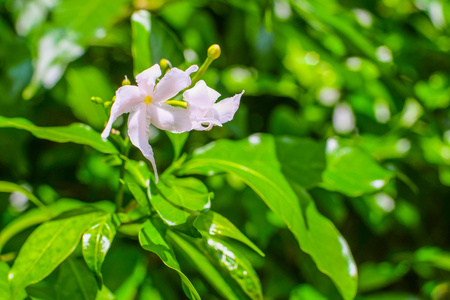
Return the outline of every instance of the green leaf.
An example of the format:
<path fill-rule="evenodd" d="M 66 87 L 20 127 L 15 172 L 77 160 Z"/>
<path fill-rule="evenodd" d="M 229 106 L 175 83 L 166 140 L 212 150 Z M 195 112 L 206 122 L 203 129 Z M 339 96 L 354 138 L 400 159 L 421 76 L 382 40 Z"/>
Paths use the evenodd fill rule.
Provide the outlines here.
<path fill-rule="evenodd" d="M 169 231 L 168 235 L 175 245 L 180 249 L 180 253 L 188 258 L 197 268 L 200 272 L 211 285 L 221 294 L 224 299 L 235 300 L 240 299 L 226 281 L 221 273 L 213 266 L 208 258 L 202 253 L 188 242 L 175 233 Z"/>
<path fill-rule="evenodd" d="M 174 152 L 174 159 L 172 160 L 176 161 L 179 158 L 186 141 L 189 136 L 189 132 L 179 133 L 172 133 L 168 131 L 165 131 L 170 140 L 171 141 Z"/>
<path fill-rule="evenodd" d="M 57 286 L 57 299 L 60 300 L 95 300 L 97 293 L 97 287 L 95 279 L 92 274 L 83 262 L 73 258 L 69 258 L 62 263 L 61 262 L 59 275 L 56 286 Z"/>
<path fill-rule="evenodd" d="M 46 211 L 47 208 L 45 206 L 36 196 L 27 189 L 22 186 L 18 185 L 14 183 L 4 181 L 0 181 L 0 192 L 4 192 L 9 193 L 18 192 L 23 194 L 24 195 L 38 207 L 43 210 Z"/>
<path fill-rule="evenodd" d="M 102 212 L 91 212 L 86 214 L 82 214 L 66 218 L 54 220 L 41 225 L 31 234 L 22 247 L 10 271 L 9 276 L 11 283 L 13 297 L 19 293 L 22 289 L 31 284 L 38 282 L 47 276 L 63 261 L 74 251 L 82 235 L 86 229 L 90 227 L 92 223 Z"/>
<path fill-rule="evenodd" d="M 379 263 L 367 262 L 359 266 L 359 283 L 358 287 L 360 292 L 365 292 L 380 289 L 385 287 L 397 281 L 405 275 L 409 270 L 409 265 L 405 263 L 401 263 L 397 265 L 392 264 L 387 262 Z"/>
<path fill-rule="evenodd" d="M 325 150 L 325 143 L 321 142 L 316 142 L 312 140 L 289 137 L 284 137 L 275 139 L 276 145 L 277 156 L 281 165 L 282 171 L 287 178 L 295 179 L 296 182 L 306 188 L 311 187 L 322 181 L 322 174 L 326 167 Z"/>
<path fill-rule="evenodd" d="M 357 285 L 357 270 L 347 243 L 332 223 L 318 212 L 311 198 L 301 186 L 297 184 L 295 193 L 281 171 L 281 167 L 276 156 L 276 146 L 273 136 L 260 134 L 262 135 L 253 135 L 246 139 L 240 141 L 220 140 L 195 150 L 192 160 L 185 163 L 182 173 L 211 175 L 217 172 L 229 172 L 239 177 L 251 187 L 265 202 L 274 213 L 281 217 L 298 241 L 302 250 L 311 255 L 318 268 L 332 279 L 345 299 L 353 299 L 356 293 Z"/>
<path fill-rule="evenodd" d="M 66 211 L 81 207 L 86 206 L 87 203 L 72 199 L 60 199 L 48 206 L 46 211 L 37 208 L 29 210 L 13 220 L 5 226 L 1 232 L 0 237 L 0 251 L 7 242 L 15 235 L 29 227 L 42 223 L 49 220 L 54 217 Z M 101 202 L 97 202 L 97 204 L 101 204 Z"/>
<path fill-rule="evenodd" d="M 323 182 L 321 186 L 326 189 L 340 192 L 351 197 L 356 197 L 379 190 L 386 185 L 394 173 L 383 168 L 367 153 L 360 149 L 350 145 L 345 145 L 344 141 L 331 138 L 327 142 L 326 150 L 327 152 L 327 167 L 323 175 Z"/>
<path fill-rule="evenodd" d="M 147 195 L 143 192 L 141 188 L 138 184 L 131 182 L 126 182 L 128 188 L 139 205 L 150 215 L 151 212 Z"/>
<path fill-rule="evenodd" d="M 214 237 L 211 236 L 207 238 L 206 237 L 204 246 L 212 259 L 226 271 L 251 299 L 263 299 L 260 281 L 256 273 L 251 264 L 246 257 L 231 245 Z"/>
<path fill-rule="evenodd" d="M 107 115 L 103 106 L 95 103 L 91 99 L 92 96 L 98 97 L 105 101 L 110 101 L 114 94 L 114 90 L 104 74 L 97 68 L 90 66 L 79 68 L 69 68 L 65 77 L 68 83 L 67 102 L 75 116 L 80 120 L 90 125 L 96 129 L 103 129 L 104 125 L 107 120 Z"/>
<path fill-rule="evenodd" d="M 8 279 L 8 275 L 10 268 L 8 264 L 7 263 L 0 260 L 0 299 L 10 299 L 11 295 L 10 289 L 10 284 Z"/>
<path fill-rule="evenodd" d="M 157 188 L 164 198 L 168 200 L 177 206 L 193 211 L 201 211 L 210 208 L 210 195 L 206 186 L 198 179 L 192 177 L 182 178 L 177 178 L 172 176 L 161 180 L 161 183 L 156 186 Z"/>
<path fill-rule="evenodd" d="M 170 226 L 175 226 L 180 225 L 186 223 L 189 217 L 190 217 L 190 213 L 178 207 L 168 200 L 164 195 L 160 193 L 155 184 L 152 181 L 148 189 L 148 195 L 150 199 L 150 202 L 164 222 Z"/>
<path fill-rule="evenodd" d="M 38 127 L 26 119 L 20 118 L 9 118 L 0 116 L 0 128 L 15 128 L 28 131 L 38 138 L 44 139 L 60 143 L 72 142 L 75 143 L 90 146 L 103 153 L 112 153 L 117 154 L 118 152 L 116 148 L 108 141 L 104 141 L 101 137 L 99 133 L 95 132 L 92 128 L 84 124 L 78 123 L 74 123 L 68 126 L 52 127 Z"/>
<path fill-rule="evenodd" d="M 155 225 L 148 219 L 144 224 L 139 234 L 139 241 L 141 245 L 145 250 L 153 252 L 157 254 L 164 263 L 166 265 L 179 273 L 183 284 L 188 288 L 189 293 L 187 294 L 190 299 L 200 299 L 200 297 L 192 284 L 189 280 L 183 273 L 176 258 L 171 246 L 167 242 L 165 239 L 161 229 L 160 228 L 164 225 L 160 224 Z"/>
<path fill-rule="evenodd" d="M 82 253 L 87 265 L 91 271 L 93 271 L 96 276 L 100 289 L 102 285 L 102 279 L 101 268 L 107 253 L 111 245 L 116 233 L 116 224 L 112 221 L 112 215 L 108 214 L 98 219 L 95 225 L 94 225 L 83 234 L 82 241 Z"/>
<path fill-rule="evenodd" d="M 223 216 L 217 213 L 212 211 L 208 211 L 208 212 L 200 214 L 194 222 L 194 226 L 200 231 L 205 233 L 209 235 L 215 235 L 227 237 L 237 240 L 245 244 L 251 248 L 260 255 L 264 257 L 264 253 L 235 226 L 227 219 Z"/>
<path fill-rule="evenodd" d="M 289 300 L 298 300 L 309 299 L 322 300 L 326 300 L 327 298 L 320 293 L 310 285 L 305 284 L 301 284 L 293 289 L 290 294 Z"/>
<path fill-rule="evenodd" d="M 133 66 L 133 71 L 135 76 L 143 71 L 147 69 L 151 66 L 150 45 L 151 21 L 151 16 L 149 12 L 145 10 L 140 10 L 133 13 L 131 17 L 132 35 L 132 44 Z"/>

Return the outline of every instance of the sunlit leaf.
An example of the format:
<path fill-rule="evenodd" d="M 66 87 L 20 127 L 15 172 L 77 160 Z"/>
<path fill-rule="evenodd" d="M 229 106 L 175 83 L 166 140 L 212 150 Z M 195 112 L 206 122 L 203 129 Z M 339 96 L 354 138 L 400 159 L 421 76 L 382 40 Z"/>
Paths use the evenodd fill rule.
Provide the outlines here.
<path fill-rule="evenodd" d="M 386 262 L 381 263 L 377 264 L 372 262 L 368 262 L 359 266 L 359 291 L 364 292 L 383 288 L 397 281 L 407 273 L 410 267 L 405 263 L 403 263 L 396 265 Z"/>
<path fill-rule="evenodd" d="M 127 186 L 130 191 L 140 206 L 149 214 L 151 213 L 150 209 L 149 202 L 147 195 L 143 192 L 141 188 L 138 184 L 131 182 L 126 182 Z"/>
<path fill-rule="evenodd" d="M 8 280 L 8 275 L 10 268 L 8 264 L 6 262 L 0 261 L 0 299 L 10 299 L 11 294 L 10 291 L 10 284 Z"/>
<path fill-rule="evenodd" d="M 41 225 L 31 234 L 22 247 L 9 273 L 13 296 L 20 292 L 20 290 L 31 284 L 39 281 L 47 276 L 63 261 L 72 253 L 79 242 L 82 234 L 102 212 L 92 212 L 85 214 L 77 215 L 70 217 L 50 221 Z"/>
<path fill-rule="evenodd" d="M 323 182 L 321 186 L 326 189 L 333 191 L 338 191 L 352 197 L 356 197 L 379 190 L 386 185 L 394 173 L 383 168 L 368 154 L 362 150 L 354 146 L 346 145 L 343 141 L 332 138 L 327 141 L 326 152 L 327 150 L 327 167 L 323 175 Z"/>
<path fill-rule="evenodd" d="M 192 284 L 189 280 L 183 273 L 176 258 L 171 246 L 170 246 L 165 239 L 164 234 L 159 227 L 164 225 L 160 224 L 154 225 L 149 219 L 144 224 L 139 234 L 139 241 L 141 245 L 145 250 L 153 252 L 157 254 L 164 263 L 169 267 L 178 272 L 184 285 L 187 287 L 189 292 L 188 295 L 190 299 L 200 299 L 200 297 Z"/>
<path fill-rule="evenodd" d="M 289 300 L 298 300 L 309 299 L 322 300 L 326 300 L 327 298 L 321 294 L 315 289 L 311 286 L 306 284 L 303 284 L 296 287 L 296 288 L 292 290 L 290 295 Z"/>
<path fill-rule="evenodd" d="M 0 192 L 12 193 L 17 192 L 18 192 L 24 195 L 37 206 L 45 211 L 46 209 L 45 205 L 31 192 L 29 190 L 22 186 L 14 183 L 4 181 L 0 181 Z"/>
<path fill-rule="evenodd" d="M 251 248 L 260 255 L 264 257 L 264 253 L 251 241 L 233 224 L 227 219 L 223 216 L 217 213 L 212 211 L 208 211 L 208 212 L 200 214 L 194 222 L 194 226 L 199 230 L 209 235 L 215 235 L 227 237 L 232 238 L 241 242 L 245 244 Z"/>
<path fill-rule="evenodd" d="M 108 214 L 98 219 L 95 225 L 88 229 L 82 238 L 82 254 L 90 270 L 93 271 L 96 276 L 100 289 L 102 285 L 102 279 L 101 268 L 106 255 L 111 245 L 116 233 L 116 225 L 112 216 Z"/>
<path fill-rule="evenodd" d="M 0 115 L 0 128 L 14 128 L 28 131 L 38 138 L 44 139 L 60 143 L 72 142 L 75 143 L 90 146 L 103 153 L 118 153 L 117 149 L 108 141 L 104 141 L 100 136 L 100 134 L 96 132 L 90 127 L 84 124 L 78 123 L 74 123 L 68 126 L 52 127 L 38 127 L 26 119 L 20 118 L 7 118 Z"/>
<path fill-rule="evenodd" d="M 282 173 L 280 165 L 276 156 L 275 141 L 271 135 L 251 135 L 248 139 L 239 141 L 219 140 L 196 150 L 192 159 L 186 163 L 182 172 L 209 175 L 224 171 L 234 174 L 246 182 L 285 223 L 297 239 L 302 250 L 311 255 L 320 270 L 331 278 L 345 299 L 353 299 L 356 292 L 357 282 L 357 271 L 348 244 L 332 223 L 318 212 L 312 200 L 306 191 L 299 185 L 294 185 L 295 193 Z"/>
<path fill-rule="evenodd" d="M 174 242 L 181 250 L 181 254 L 185 256 L 196 266 L 198 270 L 221 295 L 226 299 L 235 300 L 240 299 L 226 281 L 221 273 L 214 267 L 206 256 L 188 242 L 176 234 L 172 233 L 169 233 L 170 240 Z"/>

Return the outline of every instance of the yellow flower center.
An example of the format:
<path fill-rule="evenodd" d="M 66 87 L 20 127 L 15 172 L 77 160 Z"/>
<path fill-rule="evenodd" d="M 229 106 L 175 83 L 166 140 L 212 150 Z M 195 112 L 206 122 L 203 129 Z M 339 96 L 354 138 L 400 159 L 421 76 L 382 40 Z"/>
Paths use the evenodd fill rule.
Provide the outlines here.
<path fill-rule="evenodd" d="M 152 103 L 152 97 L 150 96 L 146 96 L 144 100 L 144 102 L 148 105 Z"/>

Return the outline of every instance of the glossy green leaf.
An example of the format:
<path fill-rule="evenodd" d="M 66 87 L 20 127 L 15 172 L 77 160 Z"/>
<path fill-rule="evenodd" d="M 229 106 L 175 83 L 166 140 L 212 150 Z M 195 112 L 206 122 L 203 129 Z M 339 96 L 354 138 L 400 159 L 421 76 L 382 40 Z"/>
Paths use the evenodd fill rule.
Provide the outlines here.
<path fill-rule="evenodd" d="M 62 263 L 61 262 L 59 275 L 57 283 L 57 300 L 95 300 L 97 293 L 97 285 L 94 276 L 83 262 L 73 258 L 69 258 Z"/>
<path fill-rule="evenodd" d="M 116 225 L 111 215 L 108 214 L 98 219 L 95 225 L 88 229 L 82 238 L 82 253 L 87 265 L 91 271 L 93 271 L 96 276 L 100 289 L 102 285 L 102 279 L 101 268 L 106 255 L 111 246 L 111 245 L 116 233 Z"/>
<path fill-rule="evenodd" d="M 167 242 L 164 236 L 165 235 L 159 227 L 164 225 L 160 224 L 155 225 L 148 219 L 144 224 L 139 234 L 139 241 L 141 245 L 145 250 L 150 251 L 156 253 L 165 264 L 169 267 L 178 272 L 181 278 L 183 284 L 187 287 L 189 292 L 188 295 L 190 299 L 201 299 L 197 292 L 195 288 L 189 280 L 183 273 L 173 251 L 171 246 Z"/>
<path fill-rule="evenodd" d="M 387 262 L 379 263 L 368 262 L 359 266 L 359 283 L 358 287 L 360 292 L 365 292 L 383 288 L 397 281 L 405 275 L 409 270 L 409 264 L 403 263 L 396 265 Z"/>
<path fill-rule="evenodd" d="M 178 159 L 179 158 L 186 141 L 189 136 L 189 132 L 179 133 L 172 133 L 168 131 L 165 131 L 165 132 L 171 141 L 174 152 L 174 161 Z"/>
<path fill-rule="evenodd" d="M 229 275 L 242 289 L 251 299 L 263 299 L 260 280 L 248 259 L 234 247 L 224 241 L 211 236 L 206 238 L 204 246 L 209 254 L 212 260 L 216 262 L 222 269 L 226 271 Z"/>
<path fill-rule="evenodd" d="M 140 206 L 149 214 L 151 213 L 150 208 L 150 204 L 147 195 L 143 192 L 141 188 L 138 184 L 131 182 L 126 182 L 127 186 L 130 191 Z"/>
<path fill-rule="evenodd" d="M 54 217 L 66 211 L 81 207 L 86 206 L 87 203 L 72 199 L 59 199 L 59 200 L 47 206 L 47 210 L 45 211 L 37 208 L 29 210 L 7 224 L 2 230 L 0 236 L 0 251 L 7 242 L 14 236 L 20 232 L 30 227 L 44 222 L 49 220 Z M 102 206 L 101 209 L 105 208 L 102 204 L 102 202 L 98 202 L 95 204 Z"/>
<path fill-rule="evenodd" d="M 308 188 L 322 181 L 322 174 L 326 167 L 325 150 L 325 143 L 321 142 L 316 142 L 312 140 L 289 137 L 276 138 L 276 146 L 277 156 L 281 165 L 282 171 L 287 178 L 292 178 L 299 184 L 306 188 Z"/>
<path fill-rule="evenodd" d="M 127 172 L 125 179 L 126 182 L 133 181 L 138 184 L 142 187 L 146 189 L 148 188 L 149 182 L 149 181 L 152 176 L 149 169 L 147 165 L 144 161 L 137 161 L 129 159 L 126 162 L 125 168 Z M 127 181 L 127 176 L 131 177 L 131 179 Z"/>
<path fill-rule="evenodd" d="M 185 256 L 195 265 L 198 270 L 213 287 L 221 294 L 224 299 L 235 300 L 240 299 L 233 290 L 224 278 L 222 274 L 213 266 L 208 258 L 201 252 L 184 239 L 178 235 L 174 233 L 169 231 L 168 235 L 175 245 L 180 249 L 180 253 Z"/>
<path fill-rule="evenodd" d="M 276 156 L 276 146 L 272 135 L 251 135 L 248 139 L 239 141 L 219 140 L 196 150 L 192 159 L 186 163 L 182 172 L 209 175 L 223 171 L 234 174 L 239 177 L 245 182 L 262 198 L 272 211 L 278 215 L 286 224 L 298 241 L 302 250 L 311 255 L 318 268 L 332 279 L 345 299 L 353 299 L 357 286 L 357 271 L 348 244 L 332 223 L 318 212 L 311 198 L 298 184 L 294 193 L 290 185 L 281 172 L 281 167 Z"/>
<path fill-rule="evenodd" d="M 0 299 L 10 299 L 11 294 L 10 289 L 11 289 L 10 284 L 8 279 L 8 275 L 10 268 L 8 264 L 7 263 L 0 260 Z"/>
<path fill-rule="evenodd" d="M 194 225 L 198 230 L 207 234 L 208 235 L 215 235 L 227 237 L 237 240 L 245 244 L 251 248 L 260 255 L 264 257 L 264 253 L 250 240 L 233 224 L 227 219 L 223 216 L 217 213 L 212 211 L 208 211 L 208 212 L 200 214 L 195 221 Z"/>
<path fill-rule="evenodd" d="M 160 192 L 152 182 L 148 190 L 148 195 L 150 199 L 150 202 L 164 222 L 170 226 L 174 226 L 179 225 L 186 223 L 190 215 L 190 213 L 175 205 Z"/>
<path fill-rule="evenodd" d="M 135 76 L 141 72 L 151 67 L 150 44 L 151 22 L 151 16 L 149 12 L 145 10 L 140 10 L 133 13 L 131 17 L 132 37 L 132 44 L 133 66 L 134 74 Z"/>
<path fill-rule="evenodd" d="M 103 153 L 118 153 L 117 149 L 109 142 L 102 139 L 99 133 L 95 132 L 92 128 L 84 124 L 78 123 L 74 123 L 68 126 L 54 127 L 38 127 L 26 119 L 20 118 L 7 118 L 0 115 L 0 128 L 15 128 L 28 131 L 38 138 L 44 139 L 60 143 L 72 142 L 75 143 L 90 146 Z"/>
<path fill-rule="evenodd" d="M 384 187 L 393 175 L 394 173 L 383 168 L 368 154 L 362 150 L 353 146 L 345 145 L 344 141 L 331 138 L 327 142 L 327 167 L 323 175 L 323 182 L 321 186 L 326 189 L 333 191 L 337 191 L 352 197 L 356 197 L 379 190 Z"/>
<path fill-rule="evenodd" d="M 4 181 L 0 181 L 0 192 L 4 192 L 9 193 L 18 192 L 23 194 L 24 195 L 37 206 L 45 211 L 46 209 L 45 205 L 31 192 L 27 189 L 22 186 L 18 185 L 14 183 Z"/>
<path fill-rule="evenodd" d="M 41 225 L 31 234 L 22 247 L 9 273 L 9 278 L 11 282 L 12 292 L 14 297 L 20 290 L 31 284 L 38 282 L 47 276 L 63 261 L 74 251 L 80 240 L 82 234 L 102 212 L 89 212 L 91 213 L 77 215 L 70 217 L 50 221 Z"/>
<path fill-rule="evenodd" d="M 177 206 L 193 211 L 201 211 L 210 208 L 210 195 L 206 186 L 198 179 L 192 177 L 182 178 L 178 178 L 171 176 L 172 177 L 165 178 L 156 186 L 162 196 L 169 201 Z"/>

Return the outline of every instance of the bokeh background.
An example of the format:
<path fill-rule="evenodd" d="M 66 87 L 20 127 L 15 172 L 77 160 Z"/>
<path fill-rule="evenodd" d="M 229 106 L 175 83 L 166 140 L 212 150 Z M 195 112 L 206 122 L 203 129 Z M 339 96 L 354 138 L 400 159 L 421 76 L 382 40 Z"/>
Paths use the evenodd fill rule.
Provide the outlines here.
<path fill-rule="evenodd" d="M 166 57 L 174 66 L 182 68 L 204 62 L 208 46 L 218 43 L 223 52 L 202 78 L 227 98 L 245 89 L 240 109 L 234 119 L 222 128 L 191 133 L 185 148 L 187 152 L 220 138 L 241 139 L 258 132 L 309 138 L 319 141 L 337 137 L 369 154 L 384 168 L 394 171 L 396 175 L 383 190 L 375 193 L 355 193 L 343 186 L 334 193 L 316 186 L 309 189 L 321 213 L 331 219 L 349 243 L 359 270 L 359 299 L 450 299 L 450 289 L 450 109 L 450 2 L 443 0 L 318 1 L 284 0 L 196 0 L 192 1 L 160 0 L 1 0 L 0 8 L 0 116 L 23 117 L 40 126 L 60 126 L 82 121 L 101 132 L 108 115 L 103 107 L 91 101 L 92 96 L 110 100 L 126 75 L 133 78 L 131 13 L 141 9 L 151 12 L 151 57 L 153 64 Z M 311 259 L 300 251 L 294 238 L 275 215 L 237 178 L 225 175 L 205 179 L 214 194 L 213 208 L 229 218 L 267 254 L 265 258 L 252 257 L 267 299 L 339 299 L 339 295 L 330 280 L 316 269 Z M 0 179 L 22 184 L 48 202 L 60 197 L 80 199 L 89 202 L 113 198 L 117 185 L 118 168 L 106 165 L 104 156 L 91 149 L 71 144 L 58 144 L 37 139 L 25 131 L 0 129 Z M 137 267 L 144 254 L 123 240 L 109 255 L 104 267 L 105 281 L 114 292 L 132 274 L 163 299 L 176 299 L 182 295 L 177 276 L 155 259 L 147 276 Z M 150 141 L 161 171 L 170 164 L 173 154 L 169 138 L 153 127 Z M 6 224 L 27 207 L 27 203 L 0 193 L 0 226 Z M 218 297 L 193 269 L 185 270 L 206 300 Z M 368 170 L 365 164 L 346 162 L 356 185 Z M 143 158 L 137 149 L 132 149 L 131 156 L 137 159 Z M 19 238 L 9 249 L 20 246 Z"/>

